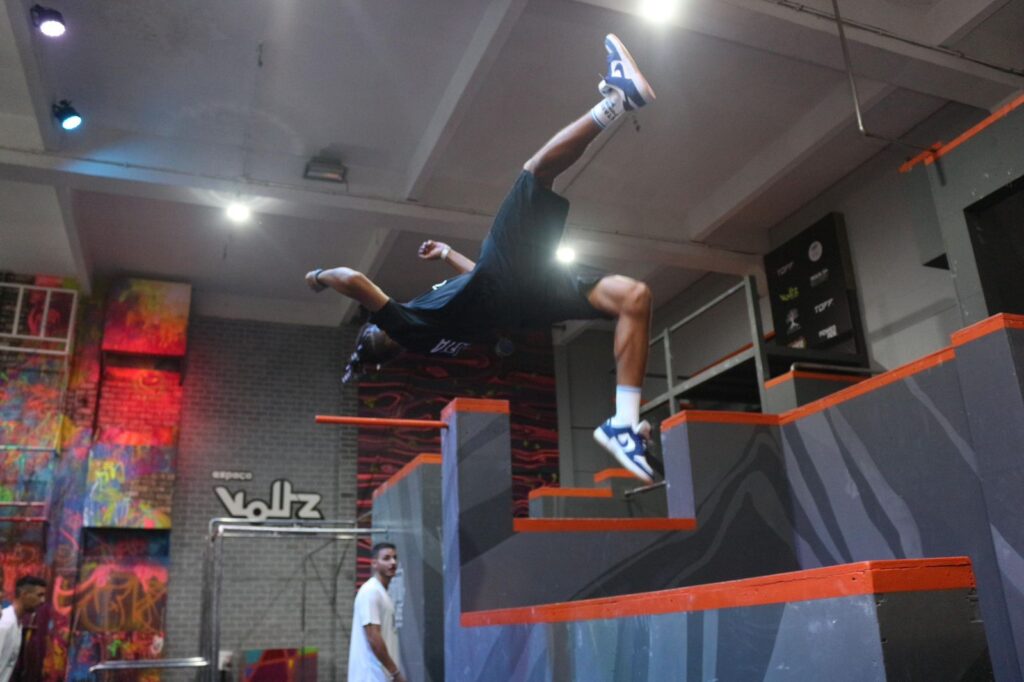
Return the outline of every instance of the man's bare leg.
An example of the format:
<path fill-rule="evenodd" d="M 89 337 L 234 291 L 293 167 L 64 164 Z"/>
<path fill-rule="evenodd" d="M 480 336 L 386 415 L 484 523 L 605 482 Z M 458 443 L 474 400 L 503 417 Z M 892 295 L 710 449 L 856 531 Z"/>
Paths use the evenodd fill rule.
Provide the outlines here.
<path fill-rule="evenodd" d="M 588 295 L 588 299 L 595 308 L 617 318 L 614 339 L 614 353 L 616 361 L 617 385 L 640 388 L 643 384 L 648 356 L 652 305 L 651 291 L 645 283 L 620 275 L 610 275 L 601 279 Z"/>
<path fill-rule="evenodd" d="M 384 307 L 390 299 L 378 286 L 362 273 L 347 267 L 335 268 L 310 271 L 305 278 L 307 283 L 313 291 L 318 291 L 324 286 L 329 287 L 354 300 L 371 312 L 375 312 Z"/>
<path fill-rule="evenodd" d="M 616 318 L 614 341 L 617 383 L 616 390 L 616 413 L 594 431 L 595 440 L 604 447 L 626 468 L 640 478 L 648 482 L 653 480 L 653 469 L 647 455 L 648 426 L 639 419 L 642 387 L 645 375 L 648 355 L 652 306 L 652 294 L 646 284 L 621 275 L 610 275 L 601 279 L 588 295 L 589 302 L 597 309 Z"/>
<path fill-rule="evenodd" d="M 524 164 L 524 169 L 533 174 L 541 185 L 550 189 L 556 177 L 573 165 L 583 154 L 587 147 L 603 130 L 594 120 L 589 112 L 560 131 L 553 137 Z"/>

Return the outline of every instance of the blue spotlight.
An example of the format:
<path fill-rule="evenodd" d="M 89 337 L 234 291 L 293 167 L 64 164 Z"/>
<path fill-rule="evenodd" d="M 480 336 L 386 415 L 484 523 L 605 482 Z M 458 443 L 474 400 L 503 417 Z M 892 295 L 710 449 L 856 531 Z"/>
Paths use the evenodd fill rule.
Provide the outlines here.
<path fill-rule="evenodd" d="M 64 130 L 73 130 L 79 127 L 83 121 L 82 117 L 74 108 L 68 100 L 62 100 L 58 103 L 53 105 L 53 113 L 56 119 L 60 122 L 61 126 Z"/>

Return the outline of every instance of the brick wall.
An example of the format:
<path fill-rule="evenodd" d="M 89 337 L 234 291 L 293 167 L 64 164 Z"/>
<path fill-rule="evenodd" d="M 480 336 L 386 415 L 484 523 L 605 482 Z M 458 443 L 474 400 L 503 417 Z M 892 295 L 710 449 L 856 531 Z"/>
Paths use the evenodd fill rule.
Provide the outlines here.
<path fill-rule="evenodd" d="M 171 537 L 171 561 L 166 629 L 168 657 L 198 655 L 203 548 L 209 518 L 228 515 L 213 491 L 215 485 L 225 485 L 230 491 L 245 490 L 248 497 L 269 500 L 271 483 L 280 477 L 291 481 L 296 491 L 322 494 L 321 511 L 326 519 L 352 518 L 355 513 L 356 469 L 356 431 L 313 425 L 313 414 L 356 414 L 356 387 L 343 387 L 339 378 L 356 329 L 301 326 L 199 317 L 190 322 Z M 308 646 L 319 648 L 319 680 L 344 680 L 352 605 L 355 547 L 350 542 L 319 539 L 231 539 L 225 547 L 222 648 L 230 650 Z M 241 471 L 253 473 L 251 482 L 215 481 L 212 471 Z M 328 596 L 336 582 L 338 600 L 333 615 Z"/>

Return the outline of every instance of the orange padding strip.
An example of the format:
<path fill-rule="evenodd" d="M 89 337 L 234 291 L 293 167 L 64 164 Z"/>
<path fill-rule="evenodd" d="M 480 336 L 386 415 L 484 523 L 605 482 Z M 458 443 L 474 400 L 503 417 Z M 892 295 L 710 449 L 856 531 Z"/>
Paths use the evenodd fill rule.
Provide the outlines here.
<path fill-rule="evenodd" d="M 621 478 L 624 479 L 632 479 L 641 480 L 634 474 L 624 468 L 609 468 L 595 473 L 593 479 L 595 484 L 599 484 L 611 479 Z"/>
<path fill-rule="evenodd" d="M 454 412 L 469 412 L 503 414 L 510 414 L 509 402 L 505 400 L 471 399 L 472 398 L 456 398 L 449 403 L 442 411 L 441 416 L 443 420 L 448 421 Z"/>
<path fill-rule="evenodd" d="M 380 428 L 405 428 L 428 429 L 443 429 L 448 427 L 444 421 L 436 420 L 379 418 L 316 415 L 314 423 Z"/>
<path fill-rule="evenodd" d="M 766 388 L 770 388 L 795 379 L 804 379 L 845 383 L 858 383 L 866 378 L 863 376 L 857 376 L 808 372 L 796 370 L 788 372 L 765 382 Z"/>
<path fill-rule="evenodd" d="M 518 518 L 514 520 L 513 527 L 515 532 L 524 533 L 602 532 L 673 531 L 691 531 L 696 529 L 696 519 L 656 518 L 558 518 L 546 519 Z"/>
<path fill-rule="evenodd" d="M 931 165 L 938 159 L 952 151 L 998 121 L 1007 116 L 1016 109 L 1024 105 L 1024 94 L 1008 104 L 1000 108 L 983 120 L 963 133 L 948 144 L 935 144 L 932 151 L 925 151 L 901 165 L 900 172 L 907 173 L 919 164 Z"/>
<path fill-rule="evenodd" d="M 1024 329 L 1024 315 L 1001 313 L 969 326 L 952 334 L 952 340 L 954 347 L 958 347 L 992 333 L 1005 329 Z"/>
<path fill-rule="evenodd" d="M 976 584 L 968 557 L 951 557 L 909 560 L 870 561 L 669 590 L 510 609 L 468 612 L 461 614 L 461 625 L 467 627 L 586 621 L 746 607 L 844 597 L 902 592 L 972 589 Z"/>
<path fill-rule="evenodd" d="M 550 487 L 539 487 L 530 491 L 528 495 L 528 500 L 545 497 L 597 498 L 609 498 L 613 497 L 613 491 L 609 488 L 572 488 Z"/>
<path fill-rule="evenodd" d="M 779 415 L 775 414 L 700 410 L 686 410 L 664 420 L 661 425 L 661 433 L 664 433 L 684 423 L 719 423 L 742 424 L 769 426 L 777 426 L 779 422 Z"/>
<path fill-rule="evenodd" d="M 756 425 L 783 425 L 824 410 L 888 385 L 935 366 L 942 364 L 955 358 L 954 348 L 946 348 L 903 366 L 877 376 L 863 380 L 847 388 L 808 404 L 778 415 L 771 414 L 709 411 L 683 411 L 662 422 L 661 431 L 663 433 L 684 423 L 734 423 Z"/>
<path fill-rule="evenodd" d="M 381 495 L 415 470 L 421 466 L 426 465 L 440 465 L 443 461 L 441 455 L 435 454 L 420 454 L 405 465 L 376 489 L 372 492 L 372 498 L 376 499 Z"/>

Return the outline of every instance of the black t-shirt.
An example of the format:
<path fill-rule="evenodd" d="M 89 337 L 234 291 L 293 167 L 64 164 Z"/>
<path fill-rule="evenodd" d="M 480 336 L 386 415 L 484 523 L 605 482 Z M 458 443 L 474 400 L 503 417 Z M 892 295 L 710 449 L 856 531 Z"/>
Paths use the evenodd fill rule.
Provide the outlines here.
<path fill-rule="evenodd" d="M 408 350 L 426 354 L 457 356 L 472 343 L 489 343 L 496 339 L 496 329 L 500 323 L 499 318 L 487 313 L 497 297 L 485 274 L 474 271 L 458 275 L 435 285 L 431 290 L 406 303 L 389 302 L 380 310 L 370 316 L 370 320 L 382 328 L 397 342 Z"/>

